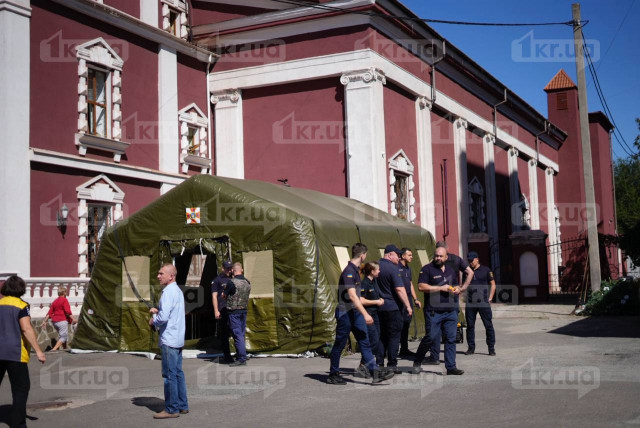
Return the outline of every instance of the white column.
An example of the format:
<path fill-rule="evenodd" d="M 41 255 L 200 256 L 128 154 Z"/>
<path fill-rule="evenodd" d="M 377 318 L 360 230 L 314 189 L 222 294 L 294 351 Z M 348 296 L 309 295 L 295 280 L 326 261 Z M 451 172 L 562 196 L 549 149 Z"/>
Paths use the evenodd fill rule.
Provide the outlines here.
<path fill-rule="evenodd" d="M 373 68 L 366 70 L 343 74 L 340 80 L 345 87 L 345 119 L 347 131 L 346 136 L 348 196 L 389 213 L 389 203 L 387 195 L 387 182 L 383 92 L 383 86 L 386 82 L 385 75 L 378 69 Z"/>
<path fill-rule="evenodd" d="M 425 97 L 421 96 L 416 99 L 415 105 L 416 109 L 417 143 L 418 161 L 419 175 L 418 180 L 420 188 L 420 223 L 421 227 L 427 230 L 435 237 L 436 233 L 434 185 L 432 148 L 431 119 L 430 113 L 433 104 Z"/>
<path fill-rule="evenodd" d="M 490 251 L 492 268 L 494 269 L 500 265 L 498 226 L 497 198 L 495 176 L 495 164 L 494 153 L 495 137 L 487 133 L 483 138 L 483 154 L 485 178 L 485 187 L 487 218 L 487 226 L 489 238 Z M 499 281 L 499 270 L 495 270 L 496 281 Z"/>
<path fill-rule="evenodd" d="M 25 277 L 30 276 L 30 224 L 31 220 L 30 193 L 30 166 L 29 153 L 30 135 L 29 131 L 30 105 L 30 24 L 31 9 L 29 0 L 2 0 L 0 4 L 0 97 L 0 144 L 2 144 L 2 156 L 0 156 L 0 187 L 4 201 L 0 205 L 0 272 L 13 272 Z M 37 221 L 45 221 L 50 219 L 33 219 Z"/>
<path fill-rule="evenodd" d="M 177 86 L 177 58 L 176 51 L 161 45 L 159 49 L 159 74 L 158 78 L 159 92 L 158 100 L 159 102 L 158 112 L 159 134 L 159 171 L 179 174 L 179 136 L 178 113 Z M 163 194 L 175 186 L 171 185 L 163 184 L 161 188 L 161 193 Z"/>
<path fill-rule="evenodd" d="M 466 131 L 468 124 L 466 120 L 462 118 L 458 118 L 453 122 L 454 132 L 454 144 L 455 162 L 456 184 L 456 192 L 458 208 L 458 229 L 460 238 L 459 243 L 459 253 L 460 257 L 465 257 L 468 250 L 469 220 L 470 215 L 469 211 L 468 194 L 467 162 L 466 143 Z"/>
<path fill-rule="evenodd" d="M 529 190 L 530 194 L 529 198 L 530 208 L 529 210 L 531 218 L 531 230 L 539 230 L 540 228 L 539 214 L 538 193 L 537 168 L 537 160 L 532 158 L 528 162 L 528 170 Z"/>
<path fill-rule="evenodd" d="M 549 272 L 551 276 L 549 285 L 550 285 L 551 290 L 559 290 L 558 272 L 559 260 L 560 245 L 555 245 L 558 241 L 558 236 L 555 219 L 555 196 L 553 179 L 554 181 L 554 170 L 548 167 L 545 171 L 546 207 L 546 211 L 548 235 L 549 244 L 553 246 L 550 247 L 549 268 Z"/>
<path fill-rule="evenodd" d="M 211 101 L 215 106 L 215 157 L 214 161 L 216 166 L 215 175 L 226 177 L 244 179 L 244 153 L 243 130 L 243 115 L 241 91 L 236 89 L 212 93 Z"/>
<path fill-rule="evenodd" d="M 518 215 L 519 212 L 517 206 L 520 201 L 520 188 L 518 178 L 518 160 L 519 152 L 516 148 L 512 146 L 508 148 L 508 163 L 509 185 L 509 196 L 512 227 L 513 232 L 520 230 L 520 221 Z"/>
<path fill-rule="evenodd" d="M 152 26 L 157 28 L 159 24 L 159 4 L 158 0 L 140 0 L 140 20 Z"/>

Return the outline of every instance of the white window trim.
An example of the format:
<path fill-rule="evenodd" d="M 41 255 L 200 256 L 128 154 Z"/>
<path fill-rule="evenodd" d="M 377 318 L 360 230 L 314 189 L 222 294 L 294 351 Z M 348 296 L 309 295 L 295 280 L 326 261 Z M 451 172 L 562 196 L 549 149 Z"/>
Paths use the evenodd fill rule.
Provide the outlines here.
<path fill-rule="evenodd" d="M 408 188 L 409 192 L 408 197 L 408 222 L 415 223 L 416 216 L 415 211 L 415 202 L 414 192 L 415 184 L 413 179 L 414 171 L 414 166 L 409 159 L 405 152 L 401 149 L 392 156 L 388 162 L 389 172 L 389 184 L 390 190 L 389 194 L 390 204 L 390 213 L 395 216 L 397 213 L 395 206 L 395 201 L 397 197 L 394 189 L 395 181 L 395 172 L 406 175 L 408 178 Z"/>
<path fill-rule="evenodd" d="M 88 244 L 87 240 L 88 234 L 88 201 L 109 204 L 113 206 L 113 215 L 112 217 L 114 224 L 123 219 L 123 204 L 125 193 L 111 180 L 105 174 L 100 174 L 76 188 L 78 201 L 79 199 L 77 216 L 78 220 L 78 271 L 79 277 L 84 278 L 89 274 L 88 269 Z"/>
<path fill-rule="evenodd" d="M 481 230 L 478 232 L 474 232 L 474 234 L 480 233 L 485 234 L 487 231 L 485 210 L 485 206 L 484 189 L 482 185 L 477 177 L 473 177 L 469 184 L 468 188 L 469 218 L 469 230 L 472 231 L 473 229 L 472 212 L 473 214 L 473 199 L 472 194 L 480 196 L 481 203 L 479 217 L 480 215 L 480 220 Z"/>
<path fill-rule="evenodd" d="M 111 144 L 107 141 L 120 142 L 121 138 L 121 125 L 122 117 L 121 106 L 122 102 L 121 87 L 121 74 L 124 62 L 101 36 L 76 47 L 76 56 L 78 60 L 78 134 L 75 141 L 80 155 L 85 156 L 88 148 L 92 148 L 112 152 L 114 156 L 114 161 L 119 162 L 129 144 Z M 105 137 L 95 136 L 88 134 L 88 123 L 87 119 L 88 109 L 87 97 L 88 87 L 88 72 L 90 68 L 107 73 L 106 86 L 107 122 L 107 133 Z M 83 138 L 83 136 L 90 136 L 96 138 Z"/>
<path fill-rule="evenodd" d="M 201 168 L 201 173 L 205 174 L 209 171 L 212 161 L 207 155 L 208 145 L 208 119 L 195 103 L 192 103 L 179 111 L 179 122 L 181 139 L 180 140 L 180 147 L 181 151 L 180 160 L 182 173 L 187 174 L 190 165 Z M 197 129 L 197 137 L 199 140 L 199 153 L 196 155 L 188 153 L 189 144 L 188 139 L 189 126 Z"/>
<path fill-rule="evenodd" d="M 187 7 L 185 2 L 181 0 L 161 0 L 163 21 L 162 24 L 162 29 L 165 31 L 170 32 L 170 15 L 171 9 L 179 15 L 178 19 L 179 33 L 176 37 L 186 40 L 188 38 L 187 15 Z"/>

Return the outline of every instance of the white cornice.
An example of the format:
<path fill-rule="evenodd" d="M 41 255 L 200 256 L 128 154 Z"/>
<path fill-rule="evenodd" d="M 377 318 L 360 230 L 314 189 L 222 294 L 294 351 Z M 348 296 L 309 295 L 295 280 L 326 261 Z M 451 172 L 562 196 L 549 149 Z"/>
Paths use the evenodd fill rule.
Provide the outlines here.
<path fill-rule="evenodd" d="M 88 0 L 50 0 L 77 12 L 105 23 L 167 47 L 206 63 L 212 63 L 217 55 L 209 50 L 193 45 L 164 31 L 150 25 L 130 15 L 124 13 L 117 9 L 103 4 Z"/>
<path fill-rule="evenodd" d="M 314 7 L 298 7 L 287 9 L 234 19 L 217 23 L 207 24 L 193 27 L 193 32 L 194 36 L 212 33 L 215 33 L 260 25 L 275 23 L 279 21 L 283 21 L 305 17 L 310 17 L 316 15 L 325 14 L 330 11 L 325 9 Z M 375 0 L 338 0 L 324 5 L 348 9 L 375 4 Z"/>
<path fill-rule="evenodd" d="M 167 173 L 147 168 L 118 164 L 92 159 L 88 159 L 78 156 L 72 155 L 36 148 L 30 148 L 30 160 L 33 162 L 64 167 L 86 171 L 91 171 L 106 174 L 144 180 L 163 184 L 178 185 L 184 181 L 186 177 L 175 174 Z"/>
<path fill-rule="evenodd" d="M 31 13 L 30 0 L 0 0 L 0 12 L 4 11 L 8 11 L 26 17 L 30 17 Z"/>
<path fill-rule="evenodd" d="M 276 10 L 289 9 L 295 7 L 294 5 L 286 3 L 281 3 L 276 1 L 270 0 L 198 0 L 201 2 L 207 3 L 224 4 L 236 6 L 241 6 L 258 8 L 263 9 L 271 9 Z"/>
<path fill-rule="evenodd" d="M 392 81 L 418 97 L 430 97 L 431 86 L 427 83 L 376 52 L 369 49 L 360 50 L 320 56 L 213 73 L 209 75 L 210 90 L 214 93 L 230 90 L 252 88 L 341 76 L 348 73 L 374 68 L 382 71 L 387 79 Z M 435 105 L 487 133 L 493 134 L 493 123 L 474 112 L 440 91 L 436 91 Z M 497 138 L 502 148 L 510 146 L 515 147 L 528 157 L 536 157 L 535 149 L 499 128 Z M 559 171 L 558 164 L 545 156 L 539 154 L 539 161 L 542 165 L 552 167 L 555 171 Z"/>

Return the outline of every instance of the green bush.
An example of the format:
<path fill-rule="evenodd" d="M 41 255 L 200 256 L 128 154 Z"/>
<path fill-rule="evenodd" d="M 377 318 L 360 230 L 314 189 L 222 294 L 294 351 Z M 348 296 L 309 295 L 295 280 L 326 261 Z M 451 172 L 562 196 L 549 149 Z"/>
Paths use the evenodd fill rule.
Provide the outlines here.
<path fill-rule="evenodd" d="M 618 280 L 616 281 L 606 281 L 601 284 L 601 289 L 591 294 L 581 314 L 586 315 L 640 315 L 640 280 Z"/>

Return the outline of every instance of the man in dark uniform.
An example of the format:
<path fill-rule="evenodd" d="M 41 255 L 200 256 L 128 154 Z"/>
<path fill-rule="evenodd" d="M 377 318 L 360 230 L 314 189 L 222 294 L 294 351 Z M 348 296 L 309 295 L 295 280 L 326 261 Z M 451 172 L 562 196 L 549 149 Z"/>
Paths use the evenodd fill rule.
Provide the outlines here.
<path fill-rule="evenodd" d="M 236 350 L 236 361 L 229 365 L 233 367 L 246 365 L 247 357 L 245 340 L 247 312 L 249 296 L 251 289 L 250 281 L 243 275 L 243 268 L 241 263 L 237 262 L 232 265 L 232 279 L 228 284 L 223 294 L 226 299 L 226 310 L 228 313 L 229 330 L 233 337 Z"/>
<path fill-rule="evenodd" d="M 383 345 L 380 342 L 380 323 L 377 310 L 379 306 L 383 305 L 384 301 L 380 296 L 379 288 L 377 282 L 377 278 L 380 272 L 380 268 L 378 262 L 367 262 L 364 267 L 364 277 L 361 283 L 361 295 L 360 300 L 367 312 L 374 320 L 374 324 L 367 325 L 367 329 L 370 347 L 374 356 L 380 355 L 384 352 L 378 349 Z M 370 373 L 366 366 L 366 362 L 362 356 L 361 362 L 356 371 L 356 376 L 370 378 Z"/>
<path fill-rule="evenodd" d="M 473 276 L 466 297 L 465 316 L 467 324 L 467 334 L 468 350 L 464 353 L 469 356 L 475 352 L 475 325 L 476 315 L 479 313 L 486 331 L 486 342 L 488 346 L 488 351 L 490 356 L 495 356 L 495 331 L 492 322 L 492 313 L 490 303 L 495 293 L 496 285 L 492 271 L 486 266 L 480 265 L 478 255 L 475 251 L 470 251 L 468 255 L 468 259 L 473 272 Z"/>
<path fill-rule="evenodd" d="M 226 308 L 226 299 L 223 294 L 228 284 L 231 280 L 232 274 L 232 261 L 223 261 L 223 271 L 212 281 L 211 288 L 217 334 L 224 355 L 223 362 L 229 364 L 234 362 L 230 352 L 229 343 L 229 338 L 230 334 L 228 312 Z"/>
<path fill-rule="evenodd" d="M 367 312 L 360 301 L 361 289 L 361 284 L 359 267 L 366 258 L 367 248 L 364 244 L 357 243 L 352 246 L 352 258 L 341 274 L 338 287 L 338 304 L 335 315 L 337 322 L 335 341 L 330 356 L 330 374 L 327 380 L 329 384 L 345 385 L 347 381 L 339 374 L 339 364 L 341 354 L 349 337 L 349 333 L 352 331 L 359 345 L 362 355 L 375 383 L 392 378 L 393 374 L 379 369 L 370 348 L 367 331 L 367 325 L 373 324 L 374 320 Z"/>
<path fill-rule="evenodd" d="M 380 318 L 381 330 L 381 337 L 383 348 L 386 352 L 387 359 L 387 367 L 399 374 L 397 366 L 397 359 L 403 323 L 403 311 L 410 317 L 413 312 L 407 296 L 398 266 L 399 259 L 398 252 L 400 251 L 395 245 L 391 244 L 385 247 L 384 253 L 384 257 L 379 260 L 380 269 L 380 273 L 378 277 L 378 284 L 380 292 L 380 297 L 384 299 L 384 304 L 378 308 L 378 313 Z M 378 354 L 376 358 L 378 365 L 383 366 L 385 354 Z"/>
<path fill-rule="evenodd" d="M 408 248 L 402 248 L 399 254 L 400 258 L 399 267 L 409 303 L 412 308 L 416 306 L 421 309 L 421 303 L 417 298 L 412 282 L 412 273 L 409 265 L 413 259 L 413 252 Z M 403 314 L 403 328 L 401 333 L 400 350 L 399 355 L 402 357 L 414 357 L 415 353 L 409 350 L 408 343 L 409 331 L 412 319 L 412 315 L 408 315 L 406 308 Z"/>
<path fill-rule="evenodd" d="M 455 337 L 457 324 L 458 298 L 460 287 L 451 286 L 454 280 L 455 272 L 445 264 L 447 257 L 446 249 L 442 247 L 436 248 L 433 262 L 422 267 L 419 278 L 419 290 L 425 292 L 425 312 L 430 326 L 431 356 L 434 361 L 439 361 L 441 329 L 446 332 L 445 353 L 445 365 L 448 375 L 461 375 L 465 372 L 456 367 L 456 350 Z M 413 368 L 413 373 L 420 373 L 422 360 L 425 352 L 421 342 Z"/>

